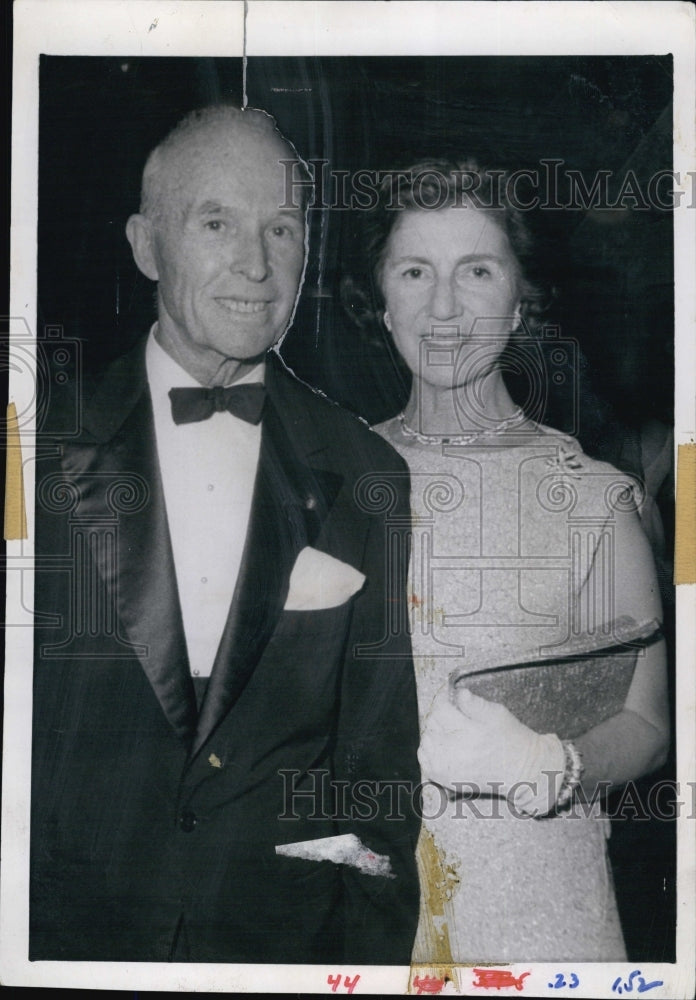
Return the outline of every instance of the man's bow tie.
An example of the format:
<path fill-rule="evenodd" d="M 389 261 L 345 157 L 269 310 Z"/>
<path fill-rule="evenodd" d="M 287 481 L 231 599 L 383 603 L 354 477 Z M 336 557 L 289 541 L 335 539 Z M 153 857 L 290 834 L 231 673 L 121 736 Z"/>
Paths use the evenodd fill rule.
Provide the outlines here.
<path fill-rule="evenodd" d="M 186 388 L 174 388 L 169 391 L 173 419 L 176 425 L 207 420 L 213 413 L 226 411 L 252 424 L 258 424 L 261 420 L 266 394 L 265 386 L 261 383 L 246 383 L 227 387 L 216 386 L 211 388 L 198 387 Z"/>

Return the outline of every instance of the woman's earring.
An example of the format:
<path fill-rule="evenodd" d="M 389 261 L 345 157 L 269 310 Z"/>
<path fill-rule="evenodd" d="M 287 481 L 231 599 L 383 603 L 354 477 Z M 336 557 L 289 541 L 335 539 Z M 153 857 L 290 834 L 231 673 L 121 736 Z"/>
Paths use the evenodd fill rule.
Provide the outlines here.
<path fill-rule="evenodd" d="M 515 310 L 513 317 L 513 322 L 512 331 L 514 332 L 520 329 L 522 325 L 521 309 L 521 305 L 518 304 Z"/>
<path fill-rule="evenodd" d="M 387 329 L 390 333 L 392 328 L 391 323 L 391 319 L 389 315 L 388 311 L 385 310 L 383 318 L 384 323 Z"/>

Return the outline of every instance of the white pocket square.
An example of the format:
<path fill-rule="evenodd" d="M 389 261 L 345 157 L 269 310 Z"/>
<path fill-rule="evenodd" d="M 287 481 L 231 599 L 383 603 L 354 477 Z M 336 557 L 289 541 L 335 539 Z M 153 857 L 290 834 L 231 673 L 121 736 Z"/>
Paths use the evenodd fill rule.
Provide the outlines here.
<path fill-rule="evenodd" d="M 285 605 L 285 611 L 306 611 L 332 608 L 344 603 L 362 588 L 365 579 L 364 575 L 352 566 L 314 548 L 307 546 L 300 551 L 290 576 L 288 596 Z"/>
<path fill-rule="evenodd" d="M 328 861 L 353 867 L 365 874 L 390 878 L 396 878 L 392 871 L 389 856 L 377 854 L 364 845 L 355 834 L 345 834 L 313 840 L 277 845 L 275 849 L 276 854 L 312 861 Z"/>

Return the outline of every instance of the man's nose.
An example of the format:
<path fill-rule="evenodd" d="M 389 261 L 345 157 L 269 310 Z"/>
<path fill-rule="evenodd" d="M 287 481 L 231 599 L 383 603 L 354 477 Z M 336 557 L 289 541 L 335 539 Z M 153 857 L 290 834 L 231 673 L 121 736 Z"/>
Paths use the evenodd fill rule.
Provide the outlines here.
<path fill-rule="evenodd" d="M 263 232 L 249 232 L 237 243 L 231 265 L 231 270 L 244 274 L 250 281 L 261 282 L 267 278 L 270 272 L 270 266 L 268 258 L 268 251 Z"/>
<path fill-rule="evenodd" d="M 461 304 L 459 301 L 453 281 L 448 277 L 443 277 L 438 279 L 433 290 L 431 305 L 431 314 L 433 318 L 442 321 L 450 320 L 459 315 L 461 311 Z"/>

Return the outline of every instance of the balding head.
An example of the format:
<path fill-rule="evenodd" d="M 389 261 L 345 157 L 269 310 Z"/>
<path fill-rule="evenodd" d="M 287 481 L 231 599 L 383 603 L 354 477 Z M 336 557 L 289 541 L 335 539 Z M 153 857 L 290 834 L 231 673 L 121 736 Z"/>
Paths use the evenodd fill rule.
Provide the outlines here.
<path fill-rule="evenodd" d="M 181 205 L 180 194 L 187 180 L 196 175 L 209 158 L 223 146 L 228 145 L 233 148 L 235 139 L 242 134 L 268 140 L 271 147 L 277 146 L 279 158 L 299 163 L 302 170 L 306 171 L 305 165 L 292 144 L 280 132 L 273 117 L 260 109 L 240 109 L 235 106 L 226 104 L 207 107 L 188 113 L 150 154 L 145 165 L 142 180 L 140 212 L 155 222 L 160 221 L 170 205 Z"/>

